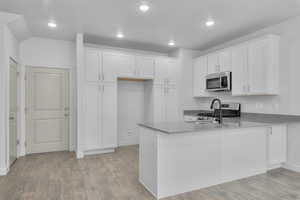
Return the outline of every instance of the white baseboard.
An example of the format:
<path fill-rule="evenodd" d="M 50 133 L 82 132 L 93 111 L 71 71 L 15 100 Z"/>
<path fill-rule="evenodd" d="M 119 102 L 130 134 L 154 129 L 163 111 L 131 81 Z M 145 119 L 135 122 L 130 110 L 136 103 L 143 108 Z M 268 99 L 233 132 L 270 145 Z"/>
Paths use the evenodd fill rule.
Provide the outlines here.
<path fill-rule="evenodd" d="M 289 163 L 285 163 L 285 165 L 284 163 L 282 167 L 289 170 L 293 171 L 298 172 L 300 173 L 300 165 L 296 165 Z"/>
<path fill-rule="evenodd" d="M 268 170 L 272 170 L 277 169 L 283 167 L 283 164 L 279 163 L 281 164 L 276 164 L 268 165 Z"/>
<path fill-rule="evenodd" d="M 84 157 L 84 153 L 81 151 L 77 151 L 76 154 L 76 158 L 78 159 L 82 159 Z"/>
<path fill-rule="evenodd" d="M 0 176 L 4 176 L 7 175 L 7 174 L 9 170 L 6 168 L 0 168 Z"/>
<path fill-rule="evenodd" d="M 115 152 L 115 149 L 114 148 L 111 148 L 107 149 L 99 149 L 86 151 L 84 152 L 84 156 L 87 155 L 94 155 L 99 154 L 110 153 Z"/>
<path fill-rule="evenodd" d="M 136 141 L 119 141 L 118 147 L 119 146 L 125 146 L 136 145 L 140 142 Z"/>

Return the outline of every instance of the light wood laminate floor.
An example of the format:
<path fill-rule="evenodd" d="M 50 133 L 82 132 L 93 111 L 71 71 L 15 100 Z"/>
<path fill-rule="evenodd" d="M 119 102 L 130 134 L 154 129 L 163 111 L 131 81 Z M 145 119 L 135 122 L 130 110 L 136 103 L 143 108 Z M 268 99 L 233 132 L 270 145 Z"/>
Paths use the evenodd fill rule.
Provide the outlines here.
<path fill-rule="evenodd" d="M 0 200 L 15 200 L 19 199 L 30 200 L 122 200 L 155 200 L 138 182 L 138 146 L 121 147 L 114 153 L 93 156 L 89 156 L 77 161 L 73 153 L 63 152 L 40 154 L 27 156 L 18 160 L 12 168 L 9 174 L 4 177 L 0 177 Z M 199 190 L 167 198 L 164 200 L 291 200 L 300 199 L 300 174 L 283 169 L 278 169 L 265 174 Z"/>

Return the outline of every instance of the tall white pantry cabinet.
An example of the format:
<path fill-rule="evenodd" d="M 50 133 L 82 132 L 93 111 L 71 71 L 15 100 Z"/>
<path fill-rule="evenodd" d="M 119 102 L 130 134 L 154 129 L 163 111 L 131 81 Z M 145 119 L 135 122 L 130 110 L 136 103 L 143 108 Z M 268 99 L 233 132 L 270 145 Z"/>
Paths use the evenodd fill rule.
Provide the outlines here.
<path fill-rule="evenodd" d="M 141 79 L 146 80 L 148 90 L 146 92 L 145 115 L 145 119 L 151 122 L 166 121 L 177 121 L 180 117 L 179 112 L 179 108 L 177 86 L 178 67 L 176 59 L 166 57 L 142 55 L 135 55 L 128 53 L 96 49 L 96 48 L 85 47 L 84 58 L 85 78 L 84 89 L 85 93 L 84 100 L 84 125 L 85 129 L 84 136 L 84 154 L 91 154 L 104 152 L 112 150 L 118 146 L 117 139 L 118 135 L 117 130 L 117 82 L 118 78 L 125 78 L 129 80 Z"/>
<path fill-rule="evenodd" d="M 102 52 L 94 50 L 86 49 L 85 54 L 85 75 L 86 79 L 85 84 L 85 128 L 85 132 L 84 136 L 85 140 L 85 151 L 91 151 L 103 149 L 115 148 L 117 144 L 117 87 L 116 76 L 111 68 L 114 68 L 102 61 L 104 60 Z"/>

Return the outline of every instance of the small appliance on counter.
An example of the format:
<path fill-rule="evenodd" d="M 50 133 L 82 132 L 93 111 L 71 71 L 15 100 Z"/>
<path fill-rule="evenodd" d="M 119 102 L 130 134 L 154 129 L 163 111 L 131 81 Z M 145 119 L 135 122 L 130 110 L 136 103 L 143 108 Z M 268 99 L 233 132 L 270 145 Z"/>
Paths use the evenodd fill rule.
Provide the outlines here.
<path fill-rule="evenodd" d="M 187 122 L 207 121 L 211 120 L 214 118 L 214 114 L 217 114 L 212 110 L 185 110 L 184 113 L 184 121 Z M 241 104 L 239 103 L 222 103 L 222 106 L 221 106 L 223 118 L 233 118 L 240 117 L 241 115 Z M 219 109 L 217 109 L 216 112 L 219 112 Z"/>

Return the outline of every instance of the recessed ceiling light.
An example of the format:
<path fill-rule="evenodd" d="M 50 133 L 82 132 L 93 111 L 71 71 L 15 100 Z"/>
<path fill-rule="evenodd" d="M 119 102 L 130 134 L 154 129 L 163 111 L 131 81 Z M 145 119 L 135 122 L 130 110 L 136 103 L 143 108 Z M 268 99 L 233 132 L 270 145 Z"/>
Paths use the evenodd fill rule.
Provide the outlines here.
<path fill-rule="evenodd" d="M 57 26 L 57 24 L 55 22 L 51 21 L 52 22 L 48 22 L 48 27 L 52 28 L 56 28 Z"/>
<path fill-rule="evenodd" d="M 175 42 L 172 40 L 170 41 L 169 41 L 168 45 L 171 46 L 175 46 Z"/>
<path fill-rule="evenodd" d="M 215 25 L 215 22 L 212 20 L 207 20 L 209 21 L 205 21 L 207 22 L 205 23 L 207 27 L 210 27 Z"/>
<path fill-rule="evenodd" d="M 150 8 L 150 6 L 148 4 L 144 3 L 142 3 L 139 7 L 140 11 L 143 12 L 147 12 Z"/>
<path fill-rule="evenodd" d="M 116 37 L 119 38 L 124 38 L 124 37 L 123 33 L 119 32 L 120 33 L 117 33 Z"/>

